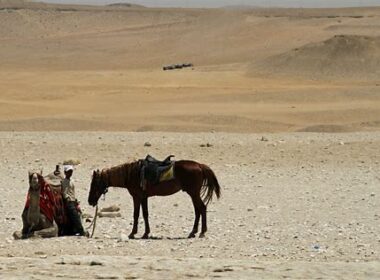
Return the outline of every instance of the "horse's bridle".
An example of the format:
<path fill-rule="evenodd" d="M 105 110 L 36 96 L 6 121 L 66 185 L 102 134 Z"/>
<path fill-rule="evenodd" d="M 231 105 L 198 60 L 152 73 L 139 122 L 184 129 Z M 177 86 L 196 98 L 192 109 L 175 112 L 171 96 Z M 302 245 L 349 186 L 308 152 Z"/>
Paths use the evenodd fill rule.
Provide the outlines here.
<path fill-rule="evenodd" d="M 108 185 L 108 181 L 106 185 L 105 183 L 106 186 L 103 190 L 100 196 L 104 195 L 103 196 L 103 200 L 105 200 L 105 196 L 108 191 L 109 186 Z M 102 184 L 104 182 L 102 177 L 101 175 L 101 180 L 103 181 Z"/>
<path fill-rule="evenodd" d="M 108 191 L 108 188 L 110 187 L 106 187 L 102 193 L 101 195 L 103 195 L 103 200 L 105 200 L 105 196 Z"/>

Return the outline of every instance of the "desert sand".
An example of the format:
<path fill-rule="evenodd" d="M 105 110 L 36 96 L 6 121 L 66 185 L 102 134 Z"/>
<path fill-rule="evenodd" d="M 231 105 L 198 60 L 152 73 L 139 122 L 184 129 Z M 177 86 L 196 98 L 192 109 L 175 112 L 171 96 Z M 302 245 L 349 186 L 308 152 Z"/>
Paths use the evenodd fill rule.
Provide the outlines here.
<path fill-rule="evenodd" d="M 378 130 L 380 110 L 379 96 L 380 76 L 380 8 L 336 9 L 325 10 L 269 9 L 236 10 L 226 9 L 169 9 L 45 5 L 41 4 L 12 4 L 4 0 L 0 10 L 0 130 L 35 130 L 175 131 L 200 132 L 220 131 L 229 132 L 292 132 L 296 131 L 341 132 Z M 194 68 L 162 72 L 162 65 L 193 62 Z"/>
<path fill-rule="evenodd" d="M 53 5 L 0 0 L 0 179 L 2 224 L 0 232 L 0 279 L 177 279 L 181 278 L 268 279 L 380 279 L 380 153 L 380 8 L 319 9 L 156 9 L 137 6 L 109 6 L 105 7 Z M 74 177 L 84 213 L 93 215 L 94 209 L 86 203 L 92 170 L 142 158 L 149 153 L 161 159 L 172 153 L 179 159 L 191 159 L 207 164 L 215 171 L 222 188 L 222 199 L 212 201 L 208 208 L 208 232 L 205 238 L 186 239 L 195 218 L 189 196 L 183 193 L 164 198 L 150 198 L 149 203 L 152 238 L 148 240 L 128 240 L 132 219 L 132 201 L 126 190 L 113 188 L 100 203 L 101 207 L 118 205 L 121 209 L 119 218 L 99 218 L 94 238 L 66 237 L 43 240 L 13 240 L 12 233 L 22 227 L 21 216 L 28 186 L 27 173 L 29 169 L 43 168 L 45 174 L 51 172 L 56 164 L 72 158 L 79 161 Z M 163 71 L 163 65 L 193 62 L 193 68 Z"/>

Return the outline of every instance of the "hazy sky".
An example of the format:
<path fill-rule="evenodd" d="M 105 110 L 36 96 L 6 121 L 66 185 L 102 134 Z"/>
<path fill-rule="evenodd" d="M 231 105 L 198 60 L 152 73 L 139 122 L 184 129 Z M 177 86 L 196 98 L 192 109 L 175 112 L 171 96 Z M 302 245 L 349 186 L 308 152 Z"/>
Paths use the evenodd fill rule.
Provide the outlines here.
<path fill-rule="evenodd" d="M 266 0 L 235 0 L 237 1 L 229 0 L 79 0 L 75 1 L 71 0 L 38 0 L 43 2 L 60 3 L 85 4 L 106 4 L 119 2 L 134 3 L 149 6 L 172 7 L 218 7 L 230 5 L 243 5 L 266 6 L 295 7 L 341 7 L 364 6 L 380 6 L 380 0 Z"/>

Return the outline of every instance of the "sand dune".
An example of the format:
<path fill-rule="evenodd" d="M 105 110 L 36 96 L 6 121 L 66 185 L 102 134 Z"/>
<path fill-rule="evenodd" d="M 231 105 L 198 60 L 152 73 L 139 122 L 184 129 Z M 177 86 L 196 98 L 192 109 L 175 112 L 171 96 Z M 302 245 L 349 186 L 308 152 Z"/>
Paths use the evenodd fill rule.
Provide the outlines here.
<path fill-rule="evenodd" d="M 309 44 L 278 56 L 272 57 L 265 61 L 265 67 L 271 73 L 290 75 L 305 76 L 309 78 L 320 79 L 347 79 L 351 77 L 358 79 L 367 80 L 373 79 L 378 80 L 380 76 L 380 37 L 375 37 L 352 35 L 335 35 L 334 37 L 322 42 Z"/>

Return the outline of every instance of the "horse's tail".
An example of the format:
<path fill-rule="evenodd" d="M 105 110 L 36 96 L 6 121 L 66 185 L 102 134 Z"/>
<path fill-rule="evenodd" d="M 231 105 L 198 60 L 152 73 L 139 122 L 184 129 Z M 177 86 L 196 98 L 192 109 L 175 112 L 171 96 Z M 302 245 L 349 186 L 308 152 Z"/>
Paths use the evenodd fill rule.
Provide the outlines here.
<path fill-rule="evenodd" d="M 219 199 L 221 195 L 220 185 L 219 184 L 214 172 L 211 169 L 211 168 L 206 165 L 202 164 L 200 164 L 203 174 L 203 181 L 201 191 L 201 195 L 203 198 L 203 202 L 204 202 L 206 206 L 212 199 L 214 191 L 215 193 L 217 198 Z"/>

